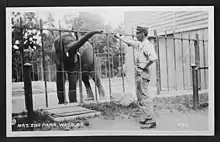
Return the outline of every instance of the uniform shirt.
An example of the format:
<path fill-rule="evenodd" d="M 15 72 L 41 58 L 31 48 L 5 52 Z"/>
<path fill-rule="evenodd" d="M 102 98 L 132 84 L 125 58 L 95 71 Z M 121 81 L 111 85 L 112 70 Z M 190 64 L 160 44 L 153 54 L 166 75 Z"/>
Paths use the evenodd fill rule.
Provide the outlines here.
<path fill-rule="evenodd" d="M 143 77 L 150 80 L 150 75 L 149 68 L 145 68 L 146 65 L 149 60 L 153 61 L 157 60 L 157 57 L 153 44 L 152 44 L 147 40 L 149 39 L 144 39 L 139 45 L 137 49 L 137 56 L 136 60 L 137 64 L 137 67 L 139 67 L 145 70 L 144 71 L 142 74 L 142 78 Z"/>
<path fill-rule="evenodd" d="M 137 66 L 143 69 L 144 69 L 144 68 L 146 65 L 148 60 L 155 61 L 157 60 L 157 57 L 153 44 L 152 44 L 147 40 L 149 39 L 144 39 L 139 45 L 137 49 L 138 50 L 137 55 Z"/>

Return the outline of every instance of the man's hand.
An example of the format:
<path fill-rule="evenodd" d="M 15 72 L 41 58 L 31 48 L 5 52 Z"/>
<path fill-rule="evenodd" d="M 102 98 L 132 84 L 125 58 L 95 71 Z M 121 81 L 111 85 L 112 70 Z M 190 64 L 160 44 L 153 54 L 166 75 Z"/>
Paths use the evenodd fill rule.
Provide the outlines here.
<path fill-rule="evenodd" d="M 121 39 L 120 35 L 117 33 L 113 35 L 115 36 L 114 37 L 118 39 Z"/>

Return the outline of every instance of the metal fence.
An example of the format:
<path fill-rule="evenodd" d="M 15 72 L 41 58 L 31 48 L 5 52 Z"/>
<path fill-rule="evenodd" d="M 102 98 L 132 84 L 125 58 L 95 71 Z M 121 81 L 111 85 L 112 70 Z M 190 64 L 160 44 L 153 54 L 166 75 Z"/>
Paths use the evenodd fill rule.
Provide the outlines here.
<path fill-rule="evenodd" d="M 178 90 L 183 89 L 190 89 L 193 87 L 192 80 L 192 72 L 190 68 L 191 64 L 194 63 L 198 66 L 200 66 L 200 60 L 203 59 L 204 66 L 207 66 L 206 62 L 207 58 L 205 55 L 206 50 L 205 47 L 205 43 L 209 41 L 203 39 L 199 39 L 199 35 L 197 33 L 193 38 L 189 33 L 187 39 L 184 33 L 175 33 L 167 35 L 165 31 L 165 36 L 158 36 L 156 30 L 154 32 L 154 36 L 149 38 L 153 43 L 155 47 L 158 56 L 158 60 L 155 65 L 151 67 L 152 77 L 152 84 L 157 87 L 157 95 L 162 91 Z M 99 63 L 94 63 L 100 65 L 99 71 L 95 68 L 94 72 L 99 74 L 102 79 L 106 79 L 108 87 L 109 94 L 111 97 L 113 86 L 112 82 L 114 77 L 119 77 L 120 81 L 123 92 L 125 92 L 126 88 L 125 86 L 124 71 L 123 65 L 125 64 L 125 53 L 121 51 L 116 55 L 110 54 L 109 40 L 107 40 L 107 36 L 111 36 L 111 33 L 105 33 L 107 44 L 107 53 L 99 53 L 93 48 L 94 52 L 99 59 Z M 48 92 L 47 81 L 55 81 L 56 77 L 56 71 L 55 64 L 52 62 L 46 65 L 44 46 L 43 31 L 47 30 L 55 32 L 59 32 L 59 37 L 62 32 L 75 32 L 80 33 L 80 31 L 68 30 L 64 30 L 59 27 L 59 29 L 49 29 L 43 28 L 41 19 L 40 22 L 40 28 L 34 28 L 40 31 L 41 35 L 42 51 L 42 61 L 34 61 L 41 65 L 41 69 L 37 69 L 37 76 L 35 76 L 36 73 L 34 67 L 32 67 L 32 80 L 43 80 L 44 82 L 46 106 L 48 106 Z M 79 64 L 80 71 L 79 72 L 79 84 L 80 102 L 83 102 L 82 72 L 81 64 Z M 205 82 L 205 87 L 207 87 L 207 73 L 203 73 L 203 80 L 201 80 L 201 74 L 199 71 L 198 75 L 199 79 L 198 80 L 199 88 L 201 88 L 201 82 Z M 25 60 L 24 62 L 23 36 L 21 38 L 21 46 L 20 50 L 22 59 L 22 71 L 24 68 Z M 22 19 L 20 19 L 20 27 L 12 27 L 14 28 L 18 28 L 22 34 L 24 29 L 34 29 L 32 28 L 24 28 L 22 24 Z M 97 91 L 94 84 L 95 98 L 98 102 Z M 63 74 L 63 82 L 65 82 L 65 74 Z M 133 35 L 125 34 L 124 36 L 135 36 Z M 136 58 L 133 50 L 134 59 Z M 201 58 L 201 50 L 203 56 Z M 187 62 L 185 61 L 187 56 Z M 117 60 L 117 66 L 115 63 Z M 120 48 L 122 48 L 120 43 Z M 64 92 L 65 94 L 65 87 Z M 64 71 L 64 69 L 61 70 Z"/>
<path fill-rule="evenodd" d="M 199 35 L 198 33 L 193 34 L 189 32 L 187 33 L 177 33 L 173 32 L 172 34 L 167 35 L 165 30 L 165 35 L 161 36 L 157 36 L 156 30 L 154 33 L 155 37 L 154 43 L 156 51 L 158 55 L 158 61 L 156 65 L 152 70 L 153 74 L 157 81 L 153 83 L 157 86 L 158 94 L 162 91 L 185 90 L 191 90 L 193 86 L 192 81 L 192 77 L 191 64 L 195 64 L 198 66 L 208 66 L 208 58 L 207 54 L 208 52 L 208 45 L 207 47 L 208 40 L 204 40 L 204 34 L 200 34 L 203 38 L 203 39 L 199 39 Z M 207 80 L 208 82 L 208 74 L 207 70 L 204 70 L 203 75 L 199 70 L 198 75 L 198 84 L 200 89 L 207 89 L 208 85 Z"/>
<path fill-rule="evenodd" d="M 44 88 L 46 103 L 47 108 L 48 106 L 48 81 L 56 81 L 56 66 L 54 62 L 48 62 L 45 58 L 45 48 L 44 44 L 43 31 L 45 30 L 55 32 L 59 32 L 58 36 L 60 36 L 62 32 L 81 33 L 80 31 L 68 30 L 63 30 L 59 25 L 59 29 L 51 29 L 43 28 L 42 21 L 41 19 L 40 22 L 40 28 L 33 28 L 23 27 L 22 19 L 20 19 L 20 26 L 18 27 L 14 26 L 11 28 L 16 28 L 20 30 L 21 36 L 20 48 L 21 56 L 21 65 L 22 78 L 26 77 L 23 75 L 24 65 L 27 62 L 31 63 L 32 65 L 32 71 L 31 69 L 32 75 L 32 81 L 36 80 L 36 81 L 40 80 L 44 81 Z M 120 85 L 123 89 L 123 91 L 125 91 L 124 82 L 124 75 L 123 66 L 125 62 L 124 60 L 125 56 L 122 50 L 117 54 L 116 55 L 110 54 L 109 40 L 108 42 L 107 37 L 107 36 L 111 36 L 111 33 L 109 33 L 105 32 L 104 35 L 106 35 L 107 47 L 107 52 L 103 53 L 97 53 L 99 52 L 94 50 L 96 49 L 94 47 L 93 50 L 100 62 L 101 63 L 93 63 L 95 64 L 99 64 L 100 66 L 99 71 L 95 68 L 94 72 L 99 74 L 102 79 L 107 79 L 108 83 L 108 89 L 110 96 L 112 92 L 112 78 L 115 77 L 119 77 L 121 81 L 120 80 L 121 85 Z M 35 61 L 25 61 L 24 58 L 24 46 L 23 31 L 26 29 L 34 30 L 33 29 L 40 31 L 41 41 L 42 60 Z M 82 77 L 82 68 L 80 62 L 79 64 L 79 84 L 80 102 L 83 102 L 83 96 Z M 94 87 L 95 94 L 95 98 L 97 101 L 97 91 L 95 85 Z M 63 78 L 63 82 L 66 82 L 66 74 L 64 74 Z M 113 63 L 117 61 L 117 66 Z M 64 72 L 64 68 L 62 66 L 62 72 Z M 24 79 L 19 80 L 23 82 Z M 121 48 L 121 43 L 119 48 L 121 49 Z M 33 66 L 34 64 L 38 64 L 35 66 Z M 65 92 L 65 87 L 64 89 L 64 94 Z M 78 60 L 81 62 L 81 59 Z M 62 45 L 61 43 L 61 47 L 62 49 Z"/>

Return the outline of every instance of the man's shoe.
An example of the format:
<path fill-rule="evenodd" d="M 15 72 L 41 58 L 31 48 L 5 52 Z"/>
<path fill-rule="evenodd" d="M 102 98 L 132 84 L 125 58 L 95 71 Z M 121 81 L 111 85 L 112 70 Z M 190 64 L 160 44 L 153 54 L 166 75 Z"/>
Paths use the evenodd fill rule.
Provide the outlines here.
<path fill-rule="evenodd" d="M 147 129 L 156 128 L 156 122 L 151 122 L 153 123 L 146 123 L 143 125 L 139 127 L 142 129 Z"/>
<path fill-rule="evenodd" d="M 149 121 L 152 121 L 152 118 L 150 117 L 146 118 L 144 120 L 140 120 L 139 123 L 142 124 L 146 124 L 148 120 Z"/>

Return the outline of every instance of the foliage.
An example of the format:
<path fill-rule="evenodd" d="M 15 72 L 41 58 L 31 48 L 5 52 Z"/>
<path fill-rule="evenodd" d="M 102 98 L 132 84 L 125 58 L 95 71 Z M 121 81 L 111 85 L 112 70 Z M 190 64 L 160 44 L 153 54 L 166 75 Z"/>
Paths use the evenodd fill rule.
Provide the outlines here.
<path fill-rule="evenodd" d="M 21 33 L 21 30 L 17 28 L 13 28 L 12 35 L 12 67 L 13 65 L 12 74 L 13 78 L 17 81 L 22 81 L 22 71 L 21 50 L 22 34 L 23 36 L 24 57 L 24 61 L 32 63 L 33 75 L 33 79 L 39 78 L 38 70 L 40 65 L 42 64 L 42 43 L 41 34 L 40 30 L 33 29 L 40 27 L 40 18 L 37 12 L 23 12 L 25 13 L 17 12 L 12 12 L 12 25 L 20 28 L 20 18 L 22 18 L 23 33 Z M 109 35 L 103 34 L 101 35 L 95 35 L 88 40 L 93 46 L 98 57 L 100 57 L 102 71 L 113 69 L 112 70 L 115 74 L 119 72 L 118 67 L 121 63 L 118 59 L 119 54 L 124 52 L 124 45 L 119 49 L 119 42 L 113 37 Z M 105 31 L 105 27 L 107 27 L 109 32 L 116 32 L 123 33 L 123 25 L 119 25 L 116 29 L 111 28 L 111 25 L 104 25 L 103 18 L 99 15 L 85 12 L 81 12 L 77 15 L 72 13 L 65 14 L 63 18 L 63 22 L 68 25 L 69 29 L 86 32 L 94 30 L 101 30 Z M 45 53 L 45 62 L 48 67 L 55 64 L 55 56 L 53 46 L 54 38 L 60 34 L 57 32 L 43 30 L 42 36 L 43 38 L 43 45 Z M 53 16 L 52 13 L 48 12 L 45 19 L 42 22 L 42 26 L 49 29 L 52 28 L 59 28 L 54 24 L 57 22 Z M 108 52 L 111 57 L 113 57 L 113 61 L 105 59 Z M 31 29 L 25 29 L 27 28 L 33 28 Z M 110 68 L 108 67 L 110 63 Z M 86 33 L 82 33 L 82 35 Z"/>

